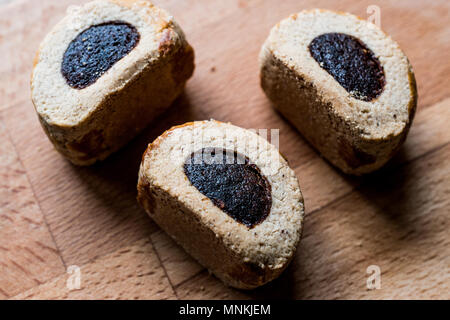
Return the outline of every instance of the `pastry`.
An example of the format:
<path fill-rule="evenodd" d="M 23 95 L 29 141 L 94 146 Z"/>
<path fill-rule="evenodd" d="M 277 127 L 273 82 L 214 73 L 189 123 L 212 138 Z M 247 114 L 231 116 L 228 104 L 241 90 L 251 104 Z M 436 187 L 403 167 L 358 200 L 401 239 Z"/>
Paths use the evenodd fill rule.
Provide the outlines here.
<path fill-rule="evenodd" d="M 414 74 L 407 58 L 396 43 L 376 26 L 351 14 L 316 9 L 295 14 L 277 24 L 271 31 L 261 50 L 260 56 L 261 86 L 277 110 L 296 127 L 309 142 L 327 159 L 334 165 L 346 173 L 359 175 L 371 172 L 383 166 L 399 148 L 405 140 L 414 116 L 417 102 L 417 93 Z"/>
<path fill-rule="evenodd" d="M 191 255 L 226 284 L 237 288 L 250 289 L 263 285 L 279 276 L 291 260 L 300 239 L 304 215 L 304 204 L 298 181 L 292 169 L 274 146 L 254 132 L 228 124 L 212 120 L 189 123 L 171 128 L 149 145 L 143 156 L 139 174 L 138 189 L 138 200 L 152 219 Z"/>
<path fill-rule="evenodd" d="M 90 165 L 98 160 L 102 160 L 125 144 L 144 128 L 159 114 L 170 105 L 182 91 L 188 78 L 192 75 L 194 67 L 194 54 L 180 27 L 167 12 L 145 1 L 119 0 L 97 0 L 80 7 L 69 7 L 66 17 L 55 26 L 42 42 L 35 59 L 31 82 L 32 100 L 42 126 L 57 150 L 76 165 Z"/>

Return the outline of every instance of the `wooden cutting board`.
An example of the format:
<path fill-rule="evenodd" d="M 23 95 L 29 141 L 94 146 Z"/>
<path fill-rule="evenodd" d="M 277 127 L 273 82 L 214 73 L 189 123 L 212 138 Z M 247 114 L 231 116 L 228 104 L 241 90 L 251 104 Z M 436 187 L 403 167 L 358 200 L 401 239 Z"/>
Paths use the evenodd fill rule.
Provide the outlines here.
<path fill-rule="evenodd" d="M 293 298 L 297 299 L 362 298 L 450 298 L 450 125 L 450 60 L 450 1 L 339 1 L 189 0 L 159 0 L 154 2 L 169 10 L 181 24 L 196 52 L 196 70 L 183 95 L 141 135 L 107 161 L 88 168 L 79 168 L 70 164 L 55 151 L 39 125 L 30 100 L 29 81 L 33 57 L 40 41 L 56 22 L 62 18 L 68 5 L 80 2 L 75 0 L 12 0 L 0 8 L 0 298 L 66 298 L 177 299 Z M 280 148 L 298 175 L 304 196 L 307 213 L 303 239 L 293 262 L 278 280 L 259 289 L 248 292 L 227 288 L 188 256 L 153 223 L 136 203 L 136 181 L 140 157 L 147 144 L 169 127 L 189 121 L 210 118 L 227 121 L 246 128 L 280 129 Z M 257 54 L 271 27 L 284 17 L 306 8 L 318 7 L 348 11 L 367 19 L 368 5 L 376 5 L 380 8 L 382 28 L 400 43 L 415 69 L 420 97 L 418 111 L 406 144 L 388 166 L 376 173 L 362 178 L 354 178 L 341 174 L 324 161 L 280 115 L 274 112 L 259 86 Z M 370 290 L 367 286 L 371 265 L 381 271 L 381 288 Z M 74 280 L 79 274 L 81 278 L 79 290 Z"/>

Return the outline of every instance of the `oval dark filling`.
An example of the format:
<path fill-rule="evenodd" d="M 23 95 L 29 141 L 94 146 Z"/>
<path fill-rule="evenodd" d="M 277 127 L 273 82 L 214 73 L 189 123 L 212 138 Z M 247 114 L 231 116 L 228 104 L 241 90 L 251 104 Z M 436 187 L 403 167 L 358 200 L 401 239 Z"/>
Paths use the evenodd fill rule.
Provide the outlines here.
<path fill-rule="evenodd" d="M 78 89 L 83 89 L 94 83 L 118 61 L 130 52 L 138 43 L 140 39 L 140 35 L 135 27 L 125 22 L 117 21 L 113 21 L 93 26 L 92 26 L 79 34 L 69 45 L 64 54 L 61 71 L 67 82 L 72 87 Z"/>
<path fill-rule="evenodd" d="M 235 220 L 251 228 L 260 223 L 267 217 L 270 212 L 272 204 L 271 190 L 271 186 L 267 178 L 262 175 L 259 168 L 254 164 L 250 163 L 248 158 L 236 152 L 220 148 L 203 148 L 191 154 L 184 165 L 184 171 L 189 180 L 200 192 L 206 196 L 218 207 Z"/>
<path fill-rule="evenodd" d="M 324 69 L 343 87 L 355 98 L 365 101 L 371 101 L 380 95 L 383 90 L 385 83 L 385 77 L 383 68 L 374 53 L 360 40 L 355 37 L 341 33 L 327 33 L 314 38 L 309 45 L 309 50 L 311 55 L 319 64 Z"/>

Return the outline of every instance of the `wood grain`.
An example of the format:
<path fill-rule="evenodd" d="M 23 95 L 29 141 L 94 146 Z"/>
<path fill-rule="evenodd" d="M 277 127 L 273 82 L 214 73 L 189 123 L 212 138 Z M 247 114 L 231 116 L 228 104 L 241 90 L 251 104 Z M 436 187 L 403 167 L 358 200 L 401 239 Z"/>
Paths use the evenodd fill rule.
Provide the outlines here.
<path fill-rule="evenodd" d="M 322 159 L 318 158 L 298 167 L 296 171 L 300 179 L 307 206 L 307 223 L 305 229 L 308 235 L 310 213 L 314 217 L 328 211 L 328 206 L 334 202 L 350 202 L 350 206 L 354 204 L 354 200 L 348 200 L 351 195 L 367 189 L 367 185 L 372 185 L 374 195 L 377 188 L 384 189 L 389 188 L 387 194 L 395 188 L 404 189 L 401 185 L 391 185 L 399 178 L 395 175 L 384 182 L 385 177 L 390 177 L 392 173 L 417 163 L 423 163 L 421 158 L 449 144 L 450 138 L 447 121 L 450 117 L 450 98 L 439 103 L 418 113 L 412 130 L 407 141 L 401 151 L 387 167 L 375 174 L 361 179 L 351 179 L 340 174 Z M 267 290 L 260 290 L 254 295 L 246 295 L 239 291 L 224 287 L 222 283 L 204 271 L 199 273 L 200 266 L 165 235 L 159 234 L 152 238 L 156 249 L 162 255 L 166 256 L 168 261 L 162 259 L 166 268 L 171 270 L 168 274 L 180 298 L 187 298 L 198 299 L 204 297 L 215 299 L 236 299 L 256 297 L 263 297 L 272 291 L 270 284 Z M 440 219 L 445 219 L 445 215 L 448 210 L 446 203 L 450 186 L 447 179 L 443 177 L 439 182 L 417 179 L 418 189 L 428 184 L 436 183 L 436 189 L 441 192 L 441 197 L 434 199 L 435 203 L 443 206 L 438 210 L 444 216 Z M 442 269 L 441 273 L 429 275 L 438 277 L 432 281 L 445 284 L 444 280 L 448 280 L 449 264 L 442 263 L 437 261 L 437 270 Z M 291 267 L 287 275 L 276 283 L 279 290 L 287 286 L 295 279 L 305 277 L 301 273 L 289 275 L 295 267 Z M 289 292 L 282 297 L 299 298 L 337 298 L 339 294 L 331 295 L 326 295 L 326 288 L 318 294 L 311 296 L 301 294 L 292 296 Z M 435 250 L 446 253 L 450 254 L 445 242 L 449 232 L 441 235 L 441 240 L 445 243 Z M 313 265 L 309 265 L 307 269 L 316 270 L 322 270 L 324 261 L 320 260 Z M 438 175 L 440 169 L 442 174 L 448 174 L 447 169 L 442 166 L 436 166 L 436 171 L 431 173 Z M 332 232 L 340 235 L 340 227 L 337 223 L 332 227 Z M 366 232 L 369 237 L 373 232 L 374 225 L 369 223 Z M 392 198 L 384 200 L 389 206 L 389 200 L 394 204 L 397 194 L 393 193 Z M 362 204 L 360 208 L 353 209 L 364 215 L 366 208 Z M 425 297 L 432 297 L 435 291 L 420 293 Z M 314 278 L 309 289 L 310 293 L 315 293 Z M 378 297 L 374 294 L 366 296 L 360 293 L 359 298 Z M 359 286 L 364 285 L 364 273 L 359 280 Z M 321 252 L 325 250 L 312 245 L 313 249 Z M 437 292 L 445 293 L 445 288 L 437 288 Z M 419 267 L 408 272 L 412 273 L 421 271 Z M 302 242 L 299 251 L 303 250 L 303 246 L 309 246 Z M 361 239 L 351 239 L 355 243 L 360 243 Z M 343 297 L 352 298 L 358 297 L 348 294 Z M 301 287 L 304 280 L 297 280 Z M 375 259 L 377 254 L 366 259 Z M 367 197 L 372 193 L 366 191 Z M 414 198 L 416 193 L 410 192 Z M 389 294 L 396 293 L 393 289 Z M 344 243 L 350 239 L 343 239 Z M 389 297 L 381 295 L 381 298 Z"/>
<path fill-rule="evenodd" d="M 251 292 L 245 292 L 227 288 L 217 280 L 205 272 L 189 280 L 176 289 L 179 298 L 195 299 L 204 298 L 216 299 L 271 298 L 320 299 L 426 298 L 431 299 L 450 299 L 450 248 L 448 207 L 450 203 L 450 185 L 444 183 L 450 179 L 450 164 L 447 160 L 450 156 L 450 144 L 437 151 L 427 155 L 420 161 L 415 161 L 399 169 L 388 170 L 383 174 L 371 177 L 355 191 L 323 209 L 308 216 L 306 220 L 305 231 L 300 248 L 294 261 L 282 276 L 269 285 Z M 381 269 L 381 290 L 367 290 L 366 285 L 366 269 L 371 265 L 378 265 Z M 423 185 L 434 186 L 446 186 L 424 190 Z"/>
<path fill-rule="evenodd" d="M 424 110 L 420 110 L 415 118 L 414 124 L 405 143 L 401 148 L 398 154 L 382 169 L 377 174 L 381 173 L 385 170 L 414 160 L 450 142 L 450 131 L 448 128 L 448 119 L 450 119 L 450 99 L 446 99 Z M 351 177 L 343 175 L 331 166 L 323 159 L 317 157 L 310 161 L 298 166 L 295 170 L 300 181 L 308 212 L 312 212 L 324 206 L 334 200 L 348 193 L 364 181 L 364 177 L 360 178 Z"/>
<path fill-rule="evenodd" d="M 136 195 L 137 172 L 140 158 L 145 143 L 132 150 L 125 148 L 121 156 L 116 155 L 111 160 L 100 165 L 86 168 L 75 167 L 59 155 L 47 139 L 33 111 L 33 105 L 29 102 L 13 107 L 4 113 L 4 120 L 9 129 L 13 141 L 34 188 L 36 196 L 45 215 L 65 263 L 81 265 L 101 255 L 111 252 L 146 236 L 156 230 L 156 226 L 137 204 Z"/>
<path fill-rule="evenodd" d="M 47 227 L 42 213 L 34 196 L 25 171 L 16 153 L 3 124 L 0 119 L 0 239 L 0 298 L 7 298 L 27 289 L 48 281 L 64 270 L 62 261 Z"/>
<path fill-rule="evenodd" d="M 175 295 L 153 249 L 149 239 L 143 239 L 133 244 L 122 248 L 106 256 L 80 267 L 80 288 L 69 288 L 66 283 L 72 283 L 69 279 L 74 273 L 64 275 L 14 297 L 14 299 L 174 299 Z"/>
<path fill-rule="evenodd" d="M 163 231 L 159 231 L 152 234 L 151 237 L 152 241 L 170 280 L 172 285 L 176 287 L 183 282 L 199 273 L 203 270 L 203 267 L 199 264 L 191 257 L 179 246 Z"/>
<path fill-rule="evenodd" d="M 104 162 L 89 168 L 74 167 L 55 151 L 40 127 L 30 100 L 29 81 L 33 57 L 40 41 L 56 22 L 62 18 L 68 5 L 87 1 L 69 0 L 14 0 L 6 6 L 0 6 L 0 48 L 3 58 L 0 62 L 0 171 L 0 298 L 112 298 L 229 298 L 449 298 L 449 252 L 448 215 L 449 183 L 450 99 L 448 88 L 450 65 L 448 54 L 450 49 L 449 2 L 444 0 L 430 3 L 419 1 L 362 1 L 290 0 L 284 1 L 244 0 L 217 1 L 203 0 L 162 0 L 154 1 L 170 11 L 181 25 L 196 52 L 196 70 L 183 95 L 144 132 L 127 146 Z M 280 148 L 299 177 L 306 204 L 307 216 L 304 238 L 294 262 L 279 280 L 255 291 L 247 292 L 226 288 L 185 253 L 153 223 L 136 203 L 136 179 L 141 155 L 147 144 L 172 125 L 209 118 L 227 121 L 246 128 L 280 129 Z M 379 5 L 381 12 L 382 28 L 399 42 L 414 67 L 419 89 L 419 107 L 409 137 L 397 156 L 383 170 L 363 178 L 354 178 L 343 175 L 323 160 L 271 106 L 259 87 L 258 52 L 271 27 L 281 19 L 303 9 L 318 7 L 348 11 L 366 17 L 367 5 Z M 83 289 L 73 292 L 67 290 L 65 267 L 78 264 L 86 276 Z M 377 263 L 382 269 L 382 290 L 366 291 L 366 267 Z"/>

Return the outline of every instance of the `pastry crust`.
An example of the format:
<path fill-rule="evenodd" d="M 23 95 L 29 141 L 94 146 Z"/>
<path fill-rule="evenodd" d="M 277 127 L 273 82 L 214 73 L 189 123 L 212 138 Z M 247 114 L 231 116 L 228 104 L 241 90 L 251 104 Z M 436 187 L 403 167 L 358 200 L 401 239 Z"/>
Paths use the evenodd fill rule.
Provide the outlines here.
<path fill-rule="evenodd" d="M 397 44 L 376 26 L 351 14 L 317 9 L 294 14 L 277 24 L 271 31 L 260 52 L 261 86 L 268 97 L 285 118 L 292 122 L 307 140 L 327 159 L 334 165 L 346 173 L 359 175 L 371 172 L 379 168 L 389 160 L 405 140 L 414 116 L 417 103 L 417 92 L 414 75 L 410 63 Z M 386 82 L 382 93 L 371 101 L 358 100 L 348 92 L 311 56 L 308 47 L 312 40 L 319 35 L 336 32 L 347 34 L 361 40 L 376 55 L 384 69 Z"/>
<path fill-rule="evenodd" d="M 167 12 L 146 1 L 120 0 L 97 0 L 80 7 L 69 7 L 67 16 L 55 26 L 42 42 L 36 56 L 31 81 L 32 100 L 41 123 L 45 131 L 57 150 L 76 165 L 88 165 L 105 158 L 128 142 L 174 101 L 183 90 L 186 82 L 192 75 L 194 67 L 194 53 L 192 47 L 188 44 L 180 27 Z M 113 21 L 123 21 L 135 27 L 141 36 L 137 46 L 116 63 L 94 83 L 81 90 L 70 87 L 61 73 L 61 65 L 64 53 L 69 44 L 78 34 L 92 26 Z"/>
<path fill-rule="evenodd" d="M 297 178 L 284 159 L 275 147 L 253 132 L 228 124 L 212 120 L 193 122 L 171 128 L 149 145 L 143 156 L 139 174 L 138 189 L 138 200 L 153 220 L 190 254 L 226 284 L 237 288 L 250 289 L 260 286 L 278 277 L 292 259 L 301 236 L 304 214 L 303 199 Z M 183 171 L 183 165 L 190 153 L 204 147 L 221 147 L 238 152 L 246 156 L 259 167 L 262 174 L 267 178 L 271 185 L 272 205 L 268 216 L 261 222 L 253 227 L 249 227 L 233 219 L 193 186 Z M 249 144 L 258 145 L 258 149 L 248 148 Z"/>

